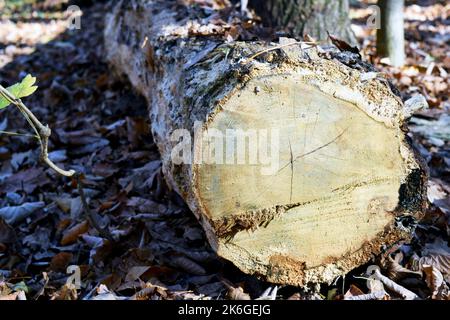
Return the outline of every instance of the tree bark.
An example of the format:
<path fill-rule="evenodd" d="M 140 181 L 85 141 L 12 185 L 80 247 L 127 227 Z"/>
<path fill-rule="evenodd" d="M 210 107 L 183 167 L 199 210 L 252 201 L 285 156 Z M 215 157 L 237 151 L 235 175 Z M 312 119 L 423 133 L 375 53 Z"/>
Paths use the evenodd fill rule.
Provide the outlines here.
<path fill-rule="evenodd" d="M 405 56 L 404 47 L 404 19 L 403 14 L 404 4 L 404 0 L 379 0 L 378 4 L 380 8 L 381 16 L 381 28 L 377 30 L 377 47 L 378 55 L 389 58 L 390 62 L 393 66 L 399 67 L 404 65 Z"/>
<path fill-rule="evenodd" d="M 329 282 L 403 240 L 407 240 L 426 203 L 426 173 L 420 158 L 412 150 L 405 134 L 404 119 L 408 115 L 402 102 L 383 78 L 374 77 L 374 70 L 351 53 L 341 53 L 336 50 L 294 45 L 275 50 L 272 43 L 228 41 L 227 33 L 232 27 L 221 22 L 213 26 L 200 8 L 179 4 L 175 1 L 120 1 L 108 18 L 105 34 L 107 58 L 116 70 L 128 77 L 135 88 L 148 99 L 153 135 L 161 154 L 164 174 L 168 184 L 183 197 L 203 227 L 213 249 L 221 256 L 231 261 L 243 271 L 276 283 L 304 285 L 310 282 Z M 196 142 L 192 152 L 194 164 L 179 163 L 180 141 Z M 231 134 L 239 130 L 246 133 L 245 156 L 239 161 L 239 141 Z M 252 162 L 251 150 L 256 150 L 257 160 Z"/>
<path fill-rule="evenodd" d="M 289 36 L 299 39 L 303 39 L 303 35 L 307 34 L 319 40 L 326 40 L 328 36 L 327 32 L 337 37 L 345 40 L 353 44 L 357 43 L 356 39 L 350 27 L 349 10 L 349 0 L 266 0 L 262 1 L 258 0 L 251 0 L 250 4 L 261 17 L 266 24 L 271 27 L 287 31 Z"/>

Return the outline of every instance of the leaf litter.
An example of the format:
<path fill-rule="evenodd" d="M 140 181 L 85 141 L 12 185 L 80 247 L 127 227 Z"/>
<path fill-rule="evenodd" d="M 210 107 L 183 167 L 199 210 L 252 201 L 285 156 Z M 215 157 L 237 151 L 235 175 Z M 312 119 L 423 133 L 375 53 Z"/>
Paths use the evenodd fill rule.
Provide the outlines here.
<path fill-rule="evenodd" d="M 0 83 L 5 86 L 23 79 L 14 90 L 24 97 L 33 92 L 37 84 L 39 90 L 26 100 L 34 113 L 55 129 L 50 141 L 50 157 L 55 163 L 83 172 L 86 196 L 89 206 L 114 241 L 104 238 L 85 216 L 75 181 L 57 176 L 38 162 L 38 147 L 30 137 L 0 135 L 0 292 L 1 300 L 39 299 L 54 300 L 95 299 L 100 300 L 225 299 L 240 300 L 258 299 L 265 300 L 284 299 L 297 300 L 348 299 L 352 300 L 379 299 L 449 299 L 450 250 L 448 244 L 450 233 L 450 171 L 448 77 L 450 62 L 448 46 L 448 17 L 443 16 L 449 5 L 442 1 L 433 2 L 419 1 L 418 5 L 407 3 L 406 13 L 407 63 L 404 68 L 392 68 L 376 57 L 374 49 L 374 33 L 360 23 L 368 17 L 367 2 L 362 2 L 352 9 L 356 33 L 362 44 L 362 55 L 390 77 L 400 89 L 405 100 L 417 93 L 424 93 L 431 109 L 414 114 L 410 122 L 411 137 L 430 167 L 429 201 L 431 205 L 410 244 L 401 246 L 385 259 L 374 262 L 382 268 L 374 275 L 380 282 L 367 282 L 364 266 L 336 280 L 334 284 L 301 288 L 277 287 L 242 273 L 229 263 L 218 258 L 212 251 L 199 224 L 183 202 L 165 185 L 161 170 L 161 160 L 151 136 L 144 99 L 134 94 L 130 84 L 114 77 L 104 61 L 101 34 L 104 12 L 110 9 L 108 4 L 98 4 L 84 9 L 83 32 L 64 30 L 64 16 L 42 13 L 43 21 L 52 23 L 27 22 L 27 17 L 20 17 L 24 22 L 14 22 L 6 16 L 0 18 Z M 26 122 L 11 108 L 0 112 L 0 131 L 26 128 Z M 77 288 L 68 279 L 67 266 L 78 265 L 82 286 Z M 244 30 L 231 32 L 232 26 L 226 26 L 226 41 L 234 41 Z M 210 22 L 221 21 L 219 16 L 211 16 Z M 37 4 L 36 10 L 46 10 Z"/>

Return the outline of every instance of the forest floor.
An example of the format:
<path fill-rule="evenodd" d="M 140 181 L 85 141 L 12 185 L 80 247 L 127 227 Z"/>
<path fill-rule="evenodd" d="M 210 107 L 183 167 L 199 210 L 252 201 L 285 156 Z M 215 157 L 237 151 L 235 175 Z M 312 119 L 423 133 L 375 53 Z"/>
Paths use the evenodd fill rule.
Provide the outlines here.
<path fill-rule="evenodd" d="M 39 162 L 39 147 L 36 140 L 27 136 L 0 134 L 0 299 L 177 299 L 258 298 L 273 285 L 242 273 L 231 264 L 218 258 L 209 248 L 200 225 L 180 198 L 166 188 L 162 175 L 159 155 L 150 133 L 145 101 L 134 93 L 129 83 L 116 77 L 105 62 L 102 41 L 103 19 L 109 5 L 98 4 L 84 9 L 80 30 L 66 30 L 67 16 L 56 1 L 44 1 L 37 5 L 31 0 L 25 7 L 3 7 L 0 17 L 0 82 L 4 87 L 16 83 L 29 73 L 38 78 L 38 92 L 24 101 L 40 119 L 53 129 L 50 145 L 50 159 L 66 168 L 72 168 L 84 173 L 84 189 L 93 213 L 114 240 L 110 241 L 89 223 L 75 181 L 59 176 Z M 355 31 L 360 41 L 364 59 L 373 63 L 397 85 L 406 99 L 416 93 L 424 94 L 431 108 L 418 113 L 410 122 L 411 138 L 430 166 L 429 198 L 430 206 L 425 218 L 418 227 L 412 243 L 403 245 L 392 254 L 392 259 L 383 273 L 423 298 L 447 298 L 450 269 L 449 226 L 450 216 L 450 102 L 448 98 L 450 63 L 450 22 L 448 16 L 450 6 L 443 1 L 407 1 L 406 16 L 407 64 L 402 68 L 391 68 L 375 55 L 375 30 L 367 29 L 365 22 L 371 13 L 366 2 L 352 9 Z M 367 292 L 366 280 L 361 278 L 367 265 L 336 281 L 333 285 L 303 289 L 286 286 L 277 288 L 277 299 L 339 299 Z M 27 123 L 14 107 L 0 110 L 0 131 L 29 133 Z M 66 271 L 69 265 L 80 266 L 81 289 L 74 288 Z M 392 300 L 399 297 L 391 293 Z"/>

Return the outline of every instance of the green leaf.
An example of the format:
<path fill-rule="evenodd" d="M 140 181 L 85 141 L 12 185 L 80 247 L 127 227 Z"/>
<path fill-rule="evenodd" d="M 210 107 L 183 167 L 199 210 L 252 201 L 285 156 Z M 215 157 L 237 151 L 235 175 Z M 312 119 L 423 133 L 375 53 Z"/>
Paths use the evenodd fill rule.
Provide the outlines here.
<path fill-rule="evenodd" d="M 7 88 L 8 91 L 15 97 L 19 99 L 30 96 L 31 95 L 36 91 L 38 87 L 34 85 L 36 82 L 36 78 L 28 74 L 21 82 Z M 10 103 L 7 99 L 0 95 L 0 109 L 6 108 Z"/>
<path fill-rule="evenodd" d="M 14 285 L 13 290 L 17 292 L 18 291 L 25 291 L 23 292 L 28 293 L 29 291 L 29 289 L 24 281 L 21 282 Z"/>
<path fill-rule="evenodd" d="M 10 104 L 8 100 L 6 100 L 0 93 L 0 110 L 7 107 Z"/>
<path fill-rule="evenodd" d="M 337 288 L 332 288 L 334 289 L 330 289 L 327 294 L 327 300 L 335 300 L 336 296 L 337 296 L 338 290 Z"/>

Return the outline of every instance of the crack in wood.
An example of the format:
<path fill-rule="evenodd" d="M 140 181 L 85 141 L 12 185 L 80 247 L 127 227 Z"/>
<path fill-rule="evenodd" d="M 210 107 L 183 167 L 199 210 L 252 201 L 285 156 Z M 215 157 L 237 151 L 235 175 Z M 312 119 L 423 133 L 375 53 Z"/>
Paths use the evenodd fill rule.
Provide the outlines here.
<path fill-rule="evenodd" d="M 344 134 L 349 128 L 348 126 L 347 128 L 342 131 L 339 135 L 332 140 L 327 143 L 308 152 L 300 155 L 296 157 L 293 161 L 294 162 L 299 160 L 300 159 L 317 152 L 318 151 L 327 147 L 341 138 Z M 288 163 L 280 169 L 279 169 L 277 173 L 279 173 L 286 168 L 292 163 L 290 162 Z"/>
<path fill-rule="evenodd" d="M 292 202 L 293 186 L 294 168 L 293 154 L 292 147 L 290 140 L 289 138 L 290 157 L 291 170 L 290 187 L 290 198 L 289 202 Z"/>

